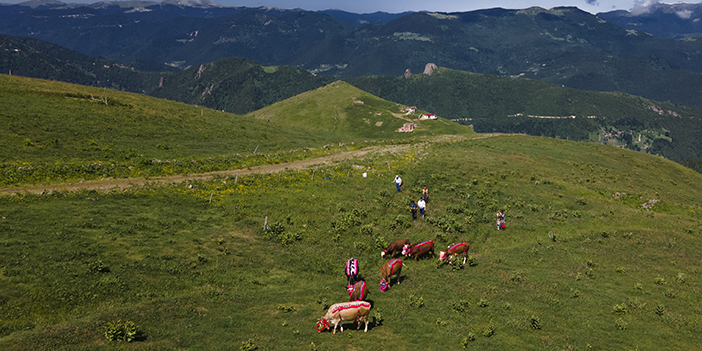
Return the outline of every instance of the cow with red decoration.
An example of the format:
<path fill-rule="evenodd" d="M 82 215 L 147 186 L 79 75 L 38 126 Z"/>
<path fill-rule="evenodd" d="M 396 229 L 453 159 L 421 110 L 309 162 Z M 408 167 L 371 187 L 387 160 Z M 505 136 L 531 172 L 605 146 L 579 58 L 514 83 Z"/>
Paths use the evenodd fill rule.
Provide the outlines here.
<path fill-rule="evenodd" d="M 347 285 L 347 289 L 350 296 L 350 301 L 358 301 L 365 300 L 369 292 L 368 291 L 366 283 L 364 281 L 360 281 L 352 285 Z"/>
<path fill-rule="evenodd" d="M 337 326 L 340 326 L 342 333 L 344 329 L 342 323 L 344 321 L 354 321 L 358 323 L 357 329 L 360 329 L 361 323 L 365 323 L 365 328 L 364 332 L 367 332 L 368 324 L 368 318 L 370 313 L 371 305 L 370 303 L 363 301 L 354 301 L 352 302 L 338 303 L 331 306 L 323 317 L 318 320 L 317 327 L 317 331 L 320 332 L 328 328 L 331 328 L 331 324 L 334 324 L 333 333 L 335 335 Z"/>
<path fill-rule="evenodd" d="M 461 243 L 456 243 L 448 246 L 447 251 L 441 251 L 439 255 L 439 261 L 444 261 L 447 257 L 450 261 L 454 256 L 464 253 L 465 255 L 463 262 L 464 266 L 468 257 L 468 251 L 470 244 L 467 242 L 463 242 Z"/>
<path fill-rule="evenodd" d="M 402 260 L 398 259 L 391 259 L 384 264 L 381 269 L 382 274 L 382 278 L 380 284 L 380 288 L 381 292 L 384 292 L 391 287 L 390 285 L 391 277 L 394 276 L 397 278 L 397 283 L 400 284 L 400 277 L 401 271 L 403 264 Z"/>
<path fill-rule="evenodd" d="M 434 241 L 430 240 L 431 241 L 427 241 L 415 244 L 411 246 L 406 246 L 403 250 L 402 254 L 405 255 L 413 256 L 416 261 L 420 255 L 430 253 L 433 258 L 435 256 L 434 247 Z"/>
<path fill-rule="evenodd" d="M 407 239 L 400 239 L 402 240 L 397 240 L 390 243 L 386 248 L 386 249 L 381 252 L 381 257 L 386 257 L 384 256 L 389 255 L 389 257 L 394 257 L 396 253 L 401 252 L 406 246 L 410 246 L 410 241 Z"/>

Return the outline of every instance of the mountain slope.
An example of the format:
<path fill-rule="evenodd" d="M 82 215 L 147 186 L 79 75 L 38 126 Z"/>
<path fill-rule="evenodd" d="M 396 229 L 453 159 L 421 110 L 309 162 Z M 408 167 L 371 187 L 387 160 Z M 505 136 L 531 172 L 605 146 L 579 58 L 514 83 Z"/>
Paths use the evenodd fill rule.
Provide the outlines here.
<path fill-rule="evenodd" d="M 383 138 L 402 139 L 417 135 L 456 134 L 472 134 L 470 128 L 446 120 L 442 118 L 435 120 L 419 120 L 421 112 L 408 113 L 401 110 L 406 106 L 381 99 L 341 81 L 338 81 L 293 97 L 247 114 L 248 117 L 266 120 L 277 125 L 295 129 L 298 128 L 322 131 L 339 135 L 346 135 L 362 138 Z M 414 123 L 416 126 L 413 133 L 396 133 L 405 123 Z"/>
<path fill-rule="evenodd" d="M 509 78 L 477 74 L 440 68 L 431 75 L 412 75 L 409 79 L 399 76 L 361 77 L 347 80 L 353 85 L 376 96 L 432 111 L 446 118 L 458 120 L 465 124 L 471 124 L 477 132 L 516 132 L 575 140 L 603 142 L 661 155 L 674 160 L 702 158 L 702 144 L 698 136 L 702 129 L 702 109 L 658 102 L 619 93 L 586 92 L 553 86 L 539 81 L 521 78 Z"/>

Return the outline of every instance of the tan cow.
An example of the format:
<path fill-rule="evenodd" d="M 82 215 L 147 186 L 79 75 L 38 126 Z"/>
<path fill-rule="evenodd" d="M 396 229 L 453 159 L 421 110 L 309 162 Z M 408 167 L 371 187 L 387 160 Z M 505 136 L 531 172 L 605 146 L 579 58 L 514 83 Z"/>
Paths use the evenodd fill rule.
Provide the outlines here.
<path fill-rule="evenodd" d="M 439 261 L 444 261 L 447 257 L 450 261 L 453 256 L 464 253 L 465 255 L 463 262 L 464 266 L 468 256 L 468 251 L 470 244 L 467 242 L 463 242 L 461 243 L 452 244 L 448 247 L 446 252 L 441 251 L 439 255 Z"/>
<path fill-rule="evenodd" d="M 344 331 L 342 323 L 344 321 L 351 321 L 356 320 L 358 324 L 357 330 L 363 321 L 365 324 L 365 328 L 364 332 L 367 332 L 368 324 L 368 319 L 371 307 L 370 303 L 363 301 L 354 301 L 352 302 L 337 303 L 331 306 L 326 314 L 318 320 L 317 327 L 317 331 L 320 332 L 331 327 L 330 323 L 334 324 L 333 334 L 336 334 L 336 329 L 339 325 L 342 333 Z"/>

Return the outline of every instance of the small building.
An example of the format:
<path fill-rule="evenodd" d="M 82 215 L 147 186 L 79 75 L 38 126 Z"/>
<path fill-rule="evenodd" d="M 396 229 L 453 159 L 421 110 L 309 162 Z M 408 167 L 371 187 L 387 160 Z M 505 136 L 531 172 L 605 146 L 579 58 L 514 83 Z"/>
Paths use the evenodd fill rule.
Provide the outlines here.
<path fill-rule="evenodd" d="M 422 120 L 426 120 L 430 119 L 432 120 L 436 120 L 439 118 L 434 114 L 422 114 L 419 119 Z"/>
<path fill-rule="evenodd" d="M 399 128 L 398 131 L 399 132 L 413 132 L 414 130 L 414 123 L 404 123 L 403 127 Z"/>

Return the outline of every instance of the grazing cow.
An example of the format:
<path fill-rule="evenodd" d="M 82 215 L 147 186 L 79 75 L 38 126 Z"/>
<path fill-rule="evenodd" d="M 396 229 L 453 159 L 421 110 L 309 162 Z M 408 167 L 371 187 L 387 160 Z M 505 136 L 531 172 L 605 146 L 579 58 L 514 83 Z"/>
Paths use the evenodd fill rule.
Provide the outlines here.
<path fill-rule="evenodd" d="M 331 306 L 323 317 L 319 319 L 316 327 L 318 332 L 320 332 L 331 327 L 330 323 L 334 324 L 333 334 L 336 334 L 337 325 L 341 327 L 341 332 L 343 332 L 343 328 L 342 321 L 347 321 L 356 320 L 358 324 L 357 330 L 359 329 L 362 322 L 366 323 L 364 332 L 367 332 L 368 322 L 368 318 L 371 307 L 370 303 L 363 301 L 354 301 L 352 302 L 338 303 Z"/>
<path fill-rule="evenodd" d="M 465 255 L 463 262 L 464 266 L 468 256 L 468 251 L 470 244 L 466 242 L 459 243 L 453 244 L 449 246 L 446 252 L 441 251 L 439 255 L 439 261 L 444 261 L 447 257 L 450 261 L 455 255 L 457 255 L 464 253 Z"/>
<path fill-rule="evenodd" d="M 347 287 L 348 292 L 350 296 L 350 301 L 358 301 L 365 300 L 369 292 L 368 292 L 366 283 L 363 281 L 359 281 L 354 284 Z"/>
<path fill-rule="evenodd" d="M 391 259 L 384 264 L 381 269 L 382 274 L 381 287 L 381 291 L 385 291 L 388 288 L 390 288 L 390 282 L 393 275 L 397 278 L 397 283 L 400 284 L 400 277 L 401 271 L 403 264 L 402 260 L 398 259 Z"/>
<path fill-rule="evenodd" d="M 389 255 L 389 257 L 394 257 L 394 255 L 398 252 L 402 252 L 405 246 L 409 246 L 411 242 L 407 239 L 403 239 L 401 240 L 397 240 L 390 243 L 385 250 L 382 251 L 381 256 L 382 257 L 386 257 L 384 256 Z"/>
<path fill-rule="evenodd" d="M 359 270 L 358 260 L 354 258 L 350 258 L 352 259 L 347 260 L 345 272 L 348 280 L 348 285 L 353 285 L 356 283 Z"/>
<path fill-rule="evenodd" d="M 412 245 L 413 246 L 408 246 L 404 248 L 402 254 L 406 255 L 410 255 L 414 257 L 415 261 L 417 260 L 420 255 L 427 253 L 431 253 L 431 257 L 435 256 L 434 247 L 434 242 L 430 240 L 431 241 L 427 241 Z"/>

